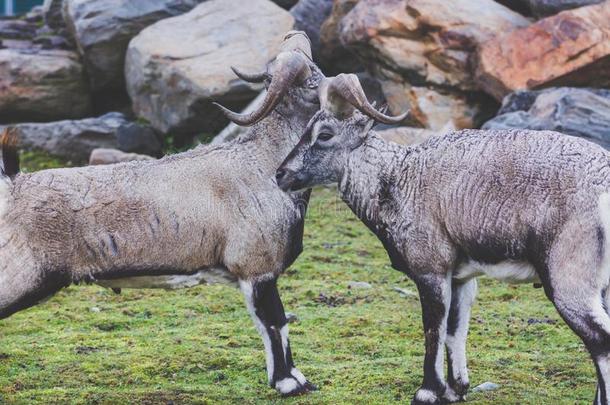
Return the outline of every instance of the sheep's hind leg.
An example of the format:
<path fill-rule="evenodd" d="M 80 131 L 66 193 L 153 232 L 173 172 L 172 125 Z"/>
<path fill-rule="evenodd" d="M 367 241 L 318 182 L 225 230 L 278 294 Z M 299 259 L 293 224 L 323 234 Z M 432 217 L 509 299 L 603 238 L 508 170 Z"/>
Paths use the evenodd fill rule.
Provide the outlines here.
<path fill-rule="evenodd" d="M 594 232 L 588 232 L 584 230 L 577 234 L 581 237 L 576 243 L 572 237 L 560 237 L 551 250 L 547 264 L 548 277 L 542 278 L 546 293 L 564 320 L 581 339 L 590 353 L 596 368 L 598 383 L 594 403 L 598 405 L 610 405 L 610 317 L 604 305 L 604 290 L 607 285 L 607 279 L 604 274 L 598 255 L 591 254 L 591 247 L 596 245 L 597 239 Z M 597 272 L 590 270 L 598 268 Z"/>
<path fill-rule="evenodd" d="M 598 384 L 594 404 L 599 405 L 610 405 L 610 318 L 604 308 L 600 291 L 572 288 L 571 294 L 568 289 L 559 290 L 555 288 L 551 299 L 564 320 L 581 339 L 590 353 L 597 371 Z"/>
<path fill-rule="evenodd" d="M 252 281 L 240 280 L 240 286 L 245 298 L 248 309 L 257 328 L 263 339 L 265 350 L 269 384 L 284 396 L 292 396 L 302 394 L 316 389 L 294 365 L 288 337 L 288 327 L 283 306 L 277 288 L 277 278 L 267 279 L 268 280 Z"/>
<path fill-rule="evenodd" d="M 451 303 L 447 323 L 446 349 L 447 353 L 448 383 L 460 400 L 465 400 L 469 384 L 466 353 L 466 342 L 468 333 L 471 307 L 475 299 L 477 291 L 477 282 L 475 278 L 465 282 L 456 280 L 452 280 L 452 284 Z"/>

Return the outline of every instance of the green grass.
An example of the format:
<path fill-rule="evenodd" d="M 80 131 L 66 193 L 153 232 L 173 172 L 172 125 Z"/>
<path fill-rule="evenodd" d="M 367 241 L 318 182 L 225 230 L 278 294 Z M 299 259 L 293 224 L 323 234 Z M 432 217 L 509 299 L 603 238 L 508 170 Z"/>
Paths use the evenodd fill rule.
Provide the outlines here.
<path fill-rule="evenodd" d="M 66 162 L 43 151 L 24 151 L 20 153 L 20 162 L 21 170 L 25 172 L 31 172 L 46 169 L 68 166 L 72 166 L 72 162 Z"/>
<path fill-rule="evenodd" d="M 278 282 L 286 308 L 300 319 L 289 326 L 296 365 L 321 390 L 303 397 L 283 400 L 267 386 L 262 343 L 251 322 L 238 289 L 227 286 L 202 286 L 180 291 L 124 290 L 120 296 L 96 286 L 71 286 L 45 303 L 0 321 L 0 393 L 3 403 L 32 404 L 181 404 L 229 403 L 336 404 L 409 402 L 422 378 L 423 339 L 418 298 L 401 296 L 393 286 L 415 291 L 414 284 L 392 268 L 380 243 L 336 198 L 333 190 L 317 189 L 307 216 L 304 253 Z M 502 385 L 497 391 L 469 394 L 470 404 L 560 404 L 591 403 L 595 391 L 594 369 L 582 344 L 560 319 L 542 291 L 529 285 L 509 286 L 481 278 L 479 295 L 473 310 L 468 350 L 472 386 L 488 380 Z M 374 288 L 349 290 L 349 281 L 367 281 Z"/>

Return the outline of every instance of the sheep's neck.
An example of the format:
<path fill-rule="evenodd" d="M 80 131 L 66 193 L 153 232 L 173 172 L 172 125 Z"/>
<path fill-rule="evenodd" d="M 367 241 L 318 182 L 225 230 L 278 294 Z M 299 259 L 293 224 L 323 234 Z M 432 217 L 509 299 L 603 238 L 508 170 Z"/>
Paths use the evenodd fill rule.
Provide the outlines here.
<path fill-rule="evenodd" d="M 414 149 L 386 141 L 382 139 L 372 132 L 363 144 L 350 153 L 348 160 L 340 177 L 339 188 L 343 199 L 356 215 L 374 232 L 378 234 L 390 226 L 393 219 L 391 217 L 392 210 L 385 210 L 385 208 L 395 206 L 395 188 L 400 185 L 400 180 L 405 178 Z"/>
<path fill-rule="evenodd" d="M 274 111 L 268 118 L 262 121 L 251 129 L 251 132 L 239 140 L 246 148 L 253 162 L 263 171 L 265 175 L 273 176 L 278 167 L 282 164 L 284 160 L 297 144 L 307 124 L 307 120 L 301 118 L 303 112 L 291 117 L 287 117 Z M 309 116 L 313 116 L 313 111 Z"/>

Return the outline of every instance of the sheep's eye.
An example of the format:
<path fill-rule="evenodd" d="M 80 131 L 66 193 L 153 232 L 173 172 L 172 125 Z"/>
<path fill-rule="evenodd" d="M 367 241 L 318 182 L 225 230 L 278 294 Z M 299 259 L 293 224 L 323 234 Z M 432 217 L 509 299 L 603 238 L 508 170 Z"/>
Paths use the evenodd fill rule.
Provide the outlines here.
<path fill-rule="evenodd" d="M 318 140 L 322 141 L 326 141 L 330 140 L 333 136 L 333 134 L 327 132 L 323 132 L 318 135 Z"/>

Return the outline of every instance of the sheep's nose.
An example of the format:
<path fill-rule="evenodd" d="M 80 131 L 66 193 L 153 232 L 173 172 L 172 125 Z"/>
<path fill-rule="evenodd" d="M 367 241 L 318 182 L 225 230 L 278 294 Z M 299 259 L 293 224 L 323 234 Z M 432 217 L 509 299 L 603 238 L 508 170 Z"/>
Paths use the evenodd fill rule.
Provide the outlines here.
<path fill-rule="evenodd" d="M 287 173 L 285 169 L 281 169 L 281 168 L 276 171 L 276 173 L 275 178 L 278 183 L 285 177 L 286 173 Z"/>

